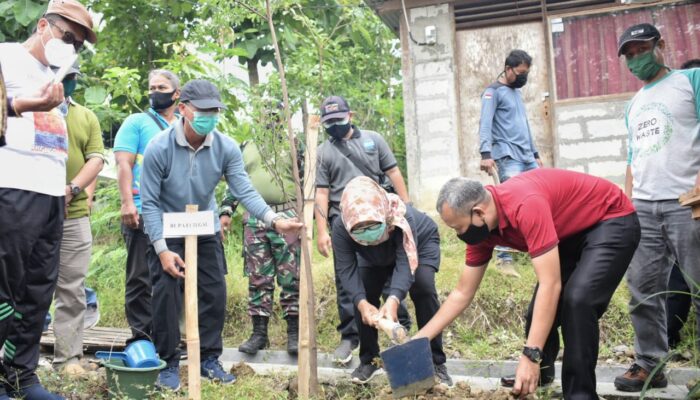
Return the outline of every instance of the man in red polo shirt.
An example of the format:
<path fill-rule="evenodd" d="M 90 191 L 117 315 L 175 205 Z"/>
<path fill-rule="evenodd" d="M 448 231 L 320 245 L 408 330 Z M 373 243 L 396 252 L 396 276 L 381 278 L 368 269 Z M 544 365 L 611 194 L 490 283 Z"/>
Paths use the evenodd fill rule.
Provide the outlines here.
<path fill-rule="evenodd" d="M 640 225 L 633 205 L 617 186 L 606 180 L 575 172 L 553 169 L 536 169 L 517 176 L 498 186 L 483 186 L 478 182 L 462 178 L 451 179 L 443 187 L 438 195 L 437 209 L 445 223 L 456 231 L 460 239 L 467 243 L 466 265 L 458 284 L 429 323 L 420 330 L 416 337 L 435 337 L 469 306 L 479 286 L 495 246 L 506 246 L 530 253 L 538 282 L 527 316 L 526 331 L 527 340 L 517 368 L 513 392 L 522 396 L 534 392 L 542 375 L 542 382 L 553 381 L 554 364 L 559 348 L 557 328 L 561 325 L 565 348 L 562 371 L 563 394 L 566 399 L 597 399 L 595 370 L 599 344 L 599 320 L 605 311 L 614 292 L 623 277 L 640 239 Z"/>

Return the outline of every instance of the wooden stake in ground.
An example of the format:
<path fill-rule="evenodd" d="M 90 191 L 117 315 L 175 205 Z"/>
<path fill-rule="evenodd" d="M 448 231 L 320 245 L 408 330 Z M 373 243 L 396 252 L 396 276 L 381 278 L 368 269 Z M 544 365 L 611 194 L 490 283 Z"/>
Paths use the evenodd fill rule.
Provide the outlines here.
<path fill-rule="evenodd" d="M 185 237 L 185 305 L 186 327 L 186 338 L 188 357 L 188 398 L 192 400 L 200 400 L 201 396 L 200 355 L 200 344 L 198 322 L 197 268 L 198 250 L 198 237 L 195 235 L 189 235 Z M 198 211 L 198 205 L 186 205 L 186 213 L 193 213 Z"/>
<path fill-rule="evenodd" d="M 298 394 L 300 399 L 307 399 L 314 396 L 318 393 L 317 360 L 315 312 L 315 302 L 309 244 L 307 232 L 311 225 L 305 225 L 300 232 L 301 238 L 302 262 L 300 269 L 299 332 L 300 339 L 298 357 Z M 273 21 L 270 0 L 266 0 L 266 17 L 269 27 L 281 84 L 287 130 L 290 146 L 294 178 L 296 189 L 296 210 L 301 221 L 305 221 L 303 204 L 304 195 L 299 177 L 299 172 L 297 164 L 297 150 L 291 123 L 290 105 L 284 67 Z M 311 164 L 307 165 L 307 169 L 312 168 Z"/>

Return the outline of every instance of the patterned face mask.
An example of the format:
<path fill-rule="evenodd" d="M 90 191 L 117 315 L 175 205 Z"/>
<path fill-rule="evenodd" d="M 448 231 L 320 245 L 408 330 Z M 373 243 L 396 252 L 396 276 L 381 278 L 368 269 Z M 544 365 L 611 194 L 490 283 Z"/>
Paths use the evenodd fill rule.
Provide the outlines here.
<path fill-rule="evenodd" d="M 413 274 L 418 265 L 418 254 L 412 230 L 405 217 L 406 207 L 397 195 L 388 193 L 369 177 L 361 176 L 353 179 L 347 184 L 342 196 L 340 204 L 342 220 L 345 228 L 357 243 L 364 246 L 370 246 L 379 244 L 388 240 L 394 227 L 399 227 L 403 235 L 403 246 L 408 259 L 411 272 Z"/>

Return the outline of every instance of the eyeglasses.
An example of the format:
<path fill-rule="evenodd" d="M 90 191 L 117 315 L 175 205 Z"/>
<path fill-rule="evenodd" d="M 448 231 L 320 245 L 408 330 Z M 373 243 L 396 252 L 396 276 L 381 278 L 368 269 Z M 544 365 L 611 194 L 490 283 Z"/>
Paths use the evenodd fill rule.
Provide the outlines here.
<path fill-rule="evenodd" d="M 346 117 L 342 119 L 335 119 L 327 121 L 323 123 L 324 128 L 329 128 L 335 125 L 345 125 L 349 123 L 349 116 Z"/>
<path fill-rule="evenodd" d="M 354 229 L 352 231 L 353 234 L 361 234 L 367 231 L 376 229 L 377 227 L 381 226 L 381 223 L 376 223 L 362 227 Z"/>
<path fill-rule="evenodd" d="M 73 33 L 62 28 L 47 18 L 48 23 L 52 26 L 57 28 L 61 32 L 62 36 L 61 40 L 65 43 L 73 46 L 76 52 L 80 51 L 84 45 L 84 41 L 78 41 Z"/>

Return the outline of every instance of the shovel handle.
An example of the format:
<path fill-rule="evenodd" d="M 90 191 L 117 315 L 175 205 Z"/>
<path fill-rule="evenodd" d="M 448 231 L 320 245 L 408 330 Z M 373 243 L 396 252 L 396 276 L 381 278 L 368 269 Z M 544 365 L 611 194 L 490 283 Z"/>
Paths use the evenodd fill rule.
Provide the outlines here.
<path fill-rule="evenodd" d="M 388 319 L 384 318 L 380 318 L 377 322 L 378 327 L 383 331 L 390 337 L 392 341 L 399 344 L 404 343 L 407 339 L 407 331 L 400 323 L 392 321 Z"/>
<path fill-rule="evenodd" d="M 490 175 L 491 175 L 493 179 L 494 185 L 498 185 L 500 184 L 500 180 L 498 175 L 498 171 L 496 167 L 493 167 L 491 170 Z"/>

